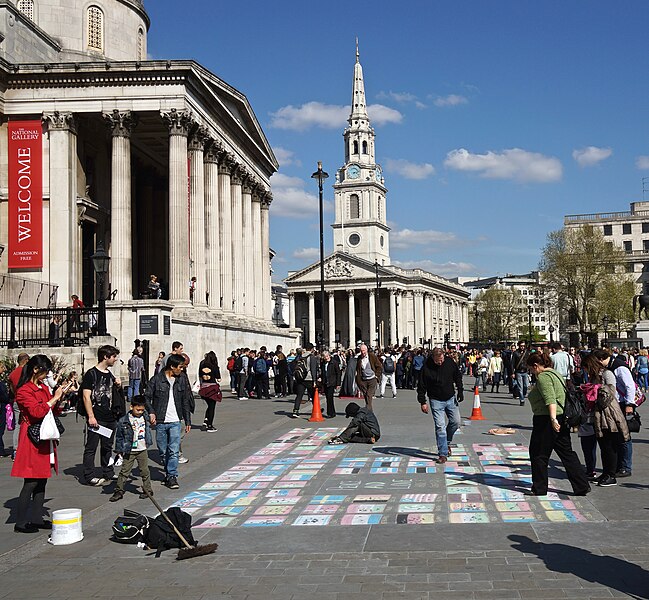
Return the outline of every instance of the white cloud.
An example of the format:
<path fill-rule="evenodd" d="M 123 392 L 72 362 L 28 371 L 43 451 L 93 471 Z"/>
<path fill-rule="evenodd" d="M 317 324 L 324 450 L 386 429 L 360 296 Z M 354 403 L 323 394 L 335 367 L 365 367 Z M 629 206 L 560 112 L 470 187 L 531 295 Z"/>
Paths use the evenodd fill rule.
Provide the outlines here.
<path fill-rule="evenodd" d="M 319 248 L 300 248 L 291 253 L 294 258 L 306 260 L 314 260 L 319 258 Z"/>
<path fill-rule="evenodd" d="M 281 108 L 271 114 L 270 126 L 279 129 L 299 131 L 305 131 L 313 127 L 318 127 L 326 129 L 344 127 L 350 114 L 350 106 L 331 105 L 312 101 L 297 107 L 290 105 Z M 380 104 L 368 105 L 369 116 L 374 125 L 382 125 L 388 123 L 400 123 L 404 116 L 398 111 Z"/>
<path fill-rule="evenodd" d="M 412 229 L 393 230 L 390 235 L 390 243 L 394 249 L 406 249 L 415 246 L 428 246 L 447 243 L 458 242 L 456 234 L 452 232 L 445 232 L 433 230 L 413 230 Z"/>
<path fill-rule="evenodd" d="M 573 150 L 572 155 L 573 159 L 582 167 L 588 167 L 593 166 L 610 157 L 613 152 L 611 148 L 602 148 L 593 146 L 589 146 L 584 148 Z"/>
<path fill-rule="evenodd" d="M 468 100 L 465 96 L 454 94 L 449 94 L 451 95 L 436 97 L 433 102 L 437 107 L 445 107 L 456 106 L 464 104 L 468 104 Z"/>
<path fill-rule="evenodd" d="M 399 103 L 404 103 L 413 102 L 417 100 L 417 96 L 411 93 L 407 92 L 398 92 L 388 91 L 390 92 L 380 91 L 376 97 L 380 99 L 391 99 Z"/>
<path fill-rule="evenodd" d="M 519 148 L 507 149 L 499 153 L 490 151 L 485 154 L 474 154 L 463 148 L 449 152 L 444 164 L 447 168 L 462 171 L 479 173 L 481 177 L 493 179 L 507 179 L 525 182 L 552 182 L 560 180 L 562 176 L 562 164 L 556 157 L 546 156 L 542 154 L 528 151 Z"/>
<path fill-rule="evenodd" d="M 282 147 L 273 147 L 273 152 L 279 163 L 281 167 L 285 167 L 294 164 L 301 167 L 301 161 L 295 158 L 294 152 L 290 150 L 286 149 Z"/>
<path fill-rule="evenodd" d="M 301 219 L 308 219 L 312 218 L 318 214 L 318 198 L 316 194 L 305 190 L 306 182 L 298 177 L 292 177 L 279 173 L 275 173 L 271 178 L 271 187 L 273 195 L 273 201 L 271 207 L 271 215 Z M 325 201 L 324 206 L 325 211 L 332 211 L 332 205 L 330 201 Z"/>
<path fill-rule="evenodd" d="M 642 170 L 649 170 L 649 156 L 643 155 L 636 157 L 636 161 L 635 164 L 637 169 Z"/>
<path fill-rule="evenodd" d="M 470 263 L 464 262 L 456 262 L 450 261 L 443 263 L 437 263 L 427 260 L 403 261 L 393 261 L 394 264 L 405 269 L 421 269 L 445 277 L 453 277 L 461 275 L 472 274 L 476 273 L 478 270 L 476 266 Z"/>
<path fill-rule="evenodd" d="M 387 159 L 385 162 L 385 167 L 387 171 L 396 173 L 407 179 L 413 179 L 418 180 L 427 178 L 435 173 L 435 169 L 433 165 L 429 163 L 423 163 L 419 164 L 410 162 L 404 159 Z"/>

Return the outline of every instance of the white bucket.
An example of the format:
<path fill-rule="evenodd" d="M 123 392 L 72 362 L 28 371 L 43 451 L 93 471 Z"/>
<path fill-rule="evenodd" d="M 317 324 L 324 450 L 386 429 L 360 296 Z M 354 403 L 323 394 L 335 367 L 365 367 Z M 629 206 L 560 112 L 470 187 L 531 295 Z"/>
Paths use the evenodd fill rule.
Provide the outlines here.
<path fill-rule="evenodd" d="M 76 508 L 53 511 L 52 516 L 52 532 L 48 542 L 54 545 L 67 545 L 75 543 L 83 539 L 82 524 L 82 510 Z"/>

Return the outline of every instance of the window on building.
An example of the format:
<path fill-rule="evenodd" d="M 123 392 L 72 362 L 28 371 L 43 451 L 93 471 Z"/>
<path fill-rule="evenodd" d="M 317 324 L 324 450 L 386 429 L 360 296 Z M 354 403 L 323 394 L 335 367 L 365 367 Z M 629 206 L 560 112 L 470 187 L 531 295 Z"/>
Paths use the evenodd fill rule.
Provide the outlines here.
<path fill-rule="evenodd" d="M 359 151 L 358 141 L 354 140 L 352 146 L 352 154 L 356 155 L 360 152 Z"/>
<path fill-rule="evenodd" d="M 613 235 L 612 226 L 613 225 L 604 225 L 603 228 L 603 232 L 605 236 L 609 236 Z"/>
<path fill-rule="evenodd" d="M 367 141 L 363 141 L 362 144 L 362 152 L 363 154 L 367 154 L 368 152 L 368 146 Z"/>
<path fill-rule="evenodd" d="M 350 219 L 359 219 L 361 213 L 359 196 L 356 194 L 352 194 L 350 197 Z"/>
<path fill-rule="evenodd" d="M 631 253 L 632 251 L 632 242 L 630 241 L 625 241 L 623 242 L 624 250 L 627 253 Z"/>
<path fill-rule="evenodd" d="M 377 206 L 377 216 L 380 221 L 382 217 L 381 212 L 381 205 L 382 207 L 381 197 L 378 197 Z"/>
<path fill-rule="evenodd" d="M 525 295 L 529 294 L 528 293 L 528 292 L 525 288 L 523 291 L 522 289 L 522 294 Z"/>
<path fill-rule="evenodd" d="M 625 265 L 625 269 L 627 273 L 633 273 L 634 271 L 634 264 L 632 263 L 628 263 Z"/>
<path fill-rule="evenodd" d="M 18 0 L 17 7 L 20 12 L 28 18 L 33 21 L 34 19 L 34 0 Z"/>
<path fill-rule="evenodd" d="M 649 233 L 649 222 L 643 222 L 642 225 L 642 233 Z"/>
<path fill-rule="evenodd" d="M 645 239 L 644 241 L 643 239 L 643 249 L 645 252 L 649 252 L 649 239 Z"/>
<path fill-rule="evenodd" d="M 104 24 L 104 15 L 101 9 L 96 6 L 90 6 L 87 11 L 87 32 L 88 48 L 97 51 L 103 52 Z"/>
<path fill-rule="evenodd" d="M 632 233 L 631 224 L 623 224 L 622 229 L 623 227 L 623 229 L 622 233 L 625 235 L 629 235 Z"/>
<path fill-rule="evenodd" d="M 144 45 L 145 39 L 143 28 L 139 28 L 137 38 L 137 55 L 140 60 L 146 60 L 145 51 L 145 43 Z"/>

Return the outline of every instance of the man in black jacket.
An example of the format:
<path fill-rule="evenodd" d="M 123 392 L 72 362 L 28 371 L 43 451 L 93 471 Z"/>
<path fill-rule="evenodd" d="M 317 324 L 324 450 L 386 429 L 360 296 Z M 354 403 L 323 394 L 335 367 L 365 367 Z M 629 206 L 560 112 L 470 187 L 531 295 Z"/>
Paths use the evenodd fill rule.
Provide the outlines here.
<path fill-rule="evenodd" d="M 165 368 L 149 380 L 145 393 L 146 403 L 146 409 L 149 414 L 151 425 L 156 427 L 156 441 L 165 470 L 165 485 L 171 489 L 178 489 L 178 464 L 183 420 L 185 424 L 185 434 L 191 430 L 191 404 L 193 400 L 191 389 L 188 384 L 188 380 L 184 373 L 185 358 L 179 354 L 171 354 L 168 359 Z"/>
<path fill-rule="evenodd" d="M 331 439 L 328 443 L 334 445 L 346 443 L 368 443 L 373 444 L 380 439 L 380 429 L 378 421 L 372 410 L 367 407 L 362 408 L 357 404 L 352 402 L 347 405 L 345 411 L 345 416 L 352 419 L 348 427 L 340 434 Z"/>
<path fill-rule="evenodd" d="M 336 388 L 340 386 L 341 382 L 341 372 L 338 361 L 332 359 L 329 351 L 323 351 L 320 369 L 321 376 L 320 378 L 321 386 L 326 397 L 326 418 L 335 418 L 336 412 L 334 402 L 334 393 Z"/>
<path fill-rule="evenodd" d="M 434 419 L 438 456 L 437 463 L 442 464 L 447 462 L 447 458 L 451 453 L 449 446 L 455 433 L 460 425 L 460 419 L 458 403 L 463 401 L 463 387 L 462 376 L 456 362 L 449 356 L 445 356 L 441 348 L 436 347 L 425 361 L 417 391 L 417 397 L 423 413 L 429 414 L 429 402 Z M 456 397 L 454 385 L 458 389 Z M 448 420 L 446 424 L 445 415 Z"/>

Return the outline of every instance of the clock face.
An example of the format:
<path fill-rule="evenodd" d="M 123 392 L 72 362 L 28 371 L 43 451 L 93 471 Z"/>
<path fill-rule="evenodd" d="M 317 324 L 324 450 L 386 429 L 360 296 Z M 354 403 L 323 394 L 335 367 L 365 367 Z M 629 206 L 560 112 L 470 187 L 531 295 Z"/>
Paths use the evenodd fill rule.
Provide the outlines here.
<path fill-rule="evenodd" d="M 380 182 L 382 178 L 382 171 L 381 167 L 377 165 L 375 173 L 376 179 L 376 180 Z"/>
<path fill-rule="evenodd" d="M 358 166 L 352 165 L 347 170 L 347 175 L 349 179 L 356 179 L 360 177 L 360 170 Z"/>

